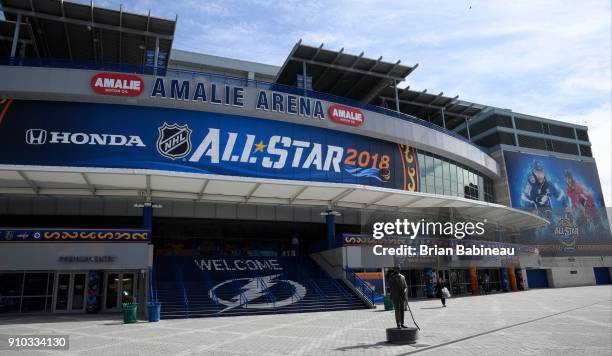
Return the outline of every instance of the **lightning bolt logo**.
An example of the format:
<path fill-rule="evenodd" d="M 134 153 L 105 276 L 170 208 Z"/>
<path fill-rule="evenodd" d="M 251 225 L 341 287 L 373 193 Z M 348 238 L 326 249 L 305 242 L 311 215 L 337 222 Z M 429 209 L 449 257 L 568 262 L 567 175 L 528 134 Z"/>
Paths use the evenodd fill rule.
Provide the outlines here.
<path fill-rule="evenodd" d="M 225 281 L 211 288 L 209 292 L 209 297 L 217 302 L 226 306 L 220 313 L 239 307 L 244 308 L 266 309 L 271 308 L 277 308 L 289 305 L 299 301 L 306 295 L 306 288 L 302 285 L 294 281 L 279 279 L 280 274 L 252 278 L 239 278 Z M 231 284 L 239 281 L 248 281 L 240 289 L 239 293 L 228 299 L 223 299 L 217 295 L 217 291 L 220 287 Z M 282 300 L 276 300 L 270 291 L 272 287 L 280 283 L 286 283 L 293 288 L 293 295 Z M 250 303 L 266 295 L 269 295 L 273 301 L 261 303 Z"/>

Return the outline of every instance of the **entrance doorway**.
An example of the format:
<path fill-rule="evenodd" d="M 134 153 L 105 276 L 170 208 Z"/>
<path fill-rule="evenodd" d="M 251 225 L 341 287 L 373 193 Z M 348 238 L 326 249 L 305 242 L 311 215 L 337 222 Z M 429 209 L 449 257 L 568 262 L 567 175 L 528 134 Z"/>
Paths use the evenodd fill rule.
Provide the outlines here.
<path fill-rule="evenodd" d="M 132 302 L 133 298 L 136 294 L 137 289 L 136 274 L 135 272 L 106 272 L 105 274 L 104 287 L 105 285 L 104 294 L 104 311 L 117 311 L 121 310 L 121 304 L 124 302 Z"/>
<path fill-rule="evenodd" d="M 55 294 L 53 312 L 84 312 L 86 305 L 85 301 L 86 283 L 86 278 L 87 274 L 84 272 L 58 272 L 55 284 Z"/>

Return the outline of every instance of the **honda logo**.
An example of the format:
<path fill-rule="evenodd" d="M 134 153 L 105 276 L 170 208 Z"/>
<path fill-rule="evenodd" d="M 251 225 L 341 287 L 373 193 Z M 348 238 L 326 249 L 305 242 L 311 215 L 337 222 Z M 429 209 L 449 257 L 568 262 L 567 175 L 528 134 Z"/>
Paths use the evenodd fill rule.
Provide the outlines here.
<path fill-rule="evenodd" d="M 26 143 L 32 145 L 41 145 L 45 143 L 46 141 L 47 135 L 47 131 L 42 129 L 30 129 L 26 131 Z"/>

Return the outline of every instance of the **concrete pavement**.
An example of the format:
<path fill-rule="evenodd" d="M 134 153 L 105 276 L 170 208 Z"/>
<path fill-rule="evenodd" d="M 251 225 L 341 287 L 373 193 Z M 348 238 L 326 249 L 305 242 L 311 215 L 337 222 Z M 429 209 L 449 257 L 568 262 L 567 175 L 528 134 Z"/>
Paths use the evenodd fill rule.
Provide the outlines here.
<path fill-rule="evenodd" d="M 411 301 L 412 310 L 421 328 L 419 342 L 414 345 L 393 346 L 385 343 L 385 328 L 395 326 L 393 312 L 387 312 L 382 309 L 276 315 L 164 320 L 158 323 L 122 324 L 119 314 L 86 315 L 6 316 L 0 317 L 0 334 L 70 334 L 70 351 L 0 351 L 2 355 L 152 355 L 396 355 L 415 353 L 425 355 L 451 354 L 456 355 L 612 355 L 612 285 L 573 288 L 547 289 L 472 297 L 452 298 L 447 302 L 448 308 L 442 308 L 438 300 Z M 409 313 L 405 324 L 410 325 Z"/>

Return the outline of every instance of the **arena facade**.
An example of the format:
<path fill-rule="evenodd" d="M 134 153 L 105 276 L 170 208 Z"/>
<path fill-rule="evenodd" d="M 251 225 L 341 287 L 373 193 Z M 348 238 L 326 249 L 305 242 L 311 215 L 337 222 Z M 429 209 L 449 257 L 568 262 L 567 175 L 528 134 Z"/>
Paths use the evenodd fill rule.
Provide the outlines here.
<path fill-rule="evenodd" d="M 39 0 L 1 0 L 0 32 L 0 313 L 90 313 L 118 311 L 124 301 L 161 301 L 163 318 L 366 308 L 382 300 L 386 267 L 402 266 L 412 298 L 431 298 L 437 278 L 445 279 L 454 295 L 520 291 L 525 289 L 610 283 L 612 239 L 587 127 L 538 117 L 399 85 L 418 67 L 297 42 L 282 65 L 276 66 L 172 49 L 176 21 L 63 1 Z M 484 234 L 462 236 L 372 237 L 374 223 L 407 218 L 416 221 L 483 223 Z M 444 251 L 456 246 L 517 252 L 510 255 L 379 255 L 373 245 L 385 247 L 435 245 Z"/>

